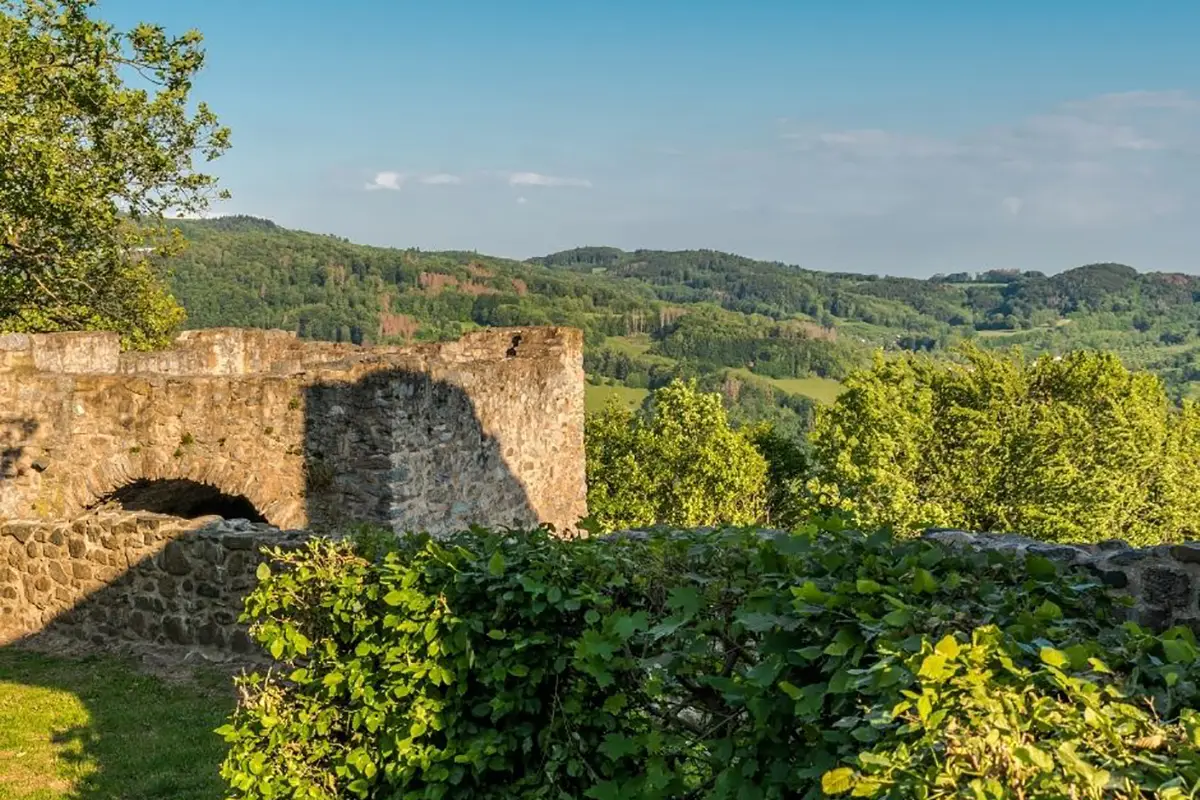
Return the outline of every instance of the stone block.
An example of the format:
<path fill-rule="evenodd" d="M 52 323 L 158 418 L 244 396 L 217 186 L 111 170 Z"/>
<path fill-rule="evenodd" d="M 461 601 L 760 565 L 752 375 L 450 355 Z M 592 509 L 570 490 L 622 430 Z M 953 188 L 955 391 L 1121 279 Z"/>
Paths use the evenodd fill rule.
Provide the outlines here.
<path fill-rule="evenodd" d="M 1171 555 L 1178 561 L 1189 564 L 1200 564 L 1200 542 L 1188 542 L 1183 544 L 1177 545 L 1171 548 Z"/>
<path fill-rule="evenodd" d="M 177 541 L 172 541 L 167 543 L 162 553 L 162 567 L 168 574 L 180 576 L 189 574 L 192 568 L 183 545 Z"/>
<path fill-rule="evenodd" d="M 1181 570 L 1165 567 L 1150 567 L 1143 572 L 1141 578 L 1143 599 L 1149 604 L 1159 608 L 1176 609 L 1185 609 L 1192 595 L 1193 583 L 1191 576 Z"/>

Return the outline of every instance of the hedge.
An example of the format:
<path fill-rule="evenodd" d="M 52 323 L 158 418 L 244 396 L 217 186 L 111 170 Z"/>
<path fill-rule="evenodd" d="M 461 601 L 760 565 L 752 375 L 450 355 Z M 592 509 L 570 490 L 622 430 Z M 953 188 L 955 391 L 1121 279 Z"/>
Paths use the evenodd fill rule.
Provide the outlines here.
<path fill-rule="evenodd" d="M 231 748 L 222 770 L 233 798 L 673 798 L 962 797 L 1079 798 L 1188 797 L 1200 783 L 1199 663 L 1195 637 L 1183 628 L 1156 634 L 1121 621 L 1125 607 L 1086 573 L 1060 574 L 1050 561 L 945 549 L 927 542 L 811 527 L 793 535 L 750 530 L 662 531 L 610 540 L 563 540 L 546 531 L 468 531 L 439 541 L 425 536 L 313 542 L 301 551 L 278 553 L 247 601 L 245 619 L 277 665 L 240 681 L 242 701 L 223 733 Z"/>

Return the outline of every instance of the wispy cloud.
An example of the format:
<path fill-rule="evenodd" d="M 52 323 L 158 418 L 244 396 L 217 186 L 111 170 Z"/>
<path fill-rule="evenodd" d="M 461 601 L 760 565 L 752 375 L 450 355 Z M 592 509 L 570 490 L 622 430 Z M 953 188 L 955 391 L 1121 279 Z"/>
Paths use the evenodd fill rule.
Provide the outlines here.
<path fill-rule="evenodd" d="M 995 123 L 941 131 L 928 119 L 909 127 L 866 120 L 843 126 L 801 118 L 764 121 L 768 128 L 748 127 L 742 140 L 697 140 L 669 158 L 653 141 L 602 164 L 570 163 L 541 171 L 504 169 L 468 170 L 450 162 L 442 173 L 395 161 L 391 170 L 353 178 L 371 188 L 437 194 L 438 184 L 463 183 L 456 200 L 492 231 L 478 237 L 479 248 L 526 255 L 598 240 L 628 247 L 711 247 L 824 268 L 919 274 L 1003 265 L 1052 270 L 1097 260 L 1125 260 L 1142 268 L 1200 269 L 1194 259 L 1194 221 L 1200 213 L 1200 97 L 1181 91 L 1110 93 L 1045 107 Z M 447 247 L 473 232 L 436 203 L 417 203 L 421 223 L 409 222 L 415 232 L 439 229 Z M 575 193 L 572 202 L 541 203 L 544 198 Z M 554 224 L 546 227 L 541 215 L 553 215 Z M 539 214 L 520 213 L 537 205 Z"/>
<path fill-rule="evenodd" d="M 1025 224 L 1087 227 L 1175 213 L 1181 206 L 1181 191 L 1200 203 L 1200 194 L 1186 185 L 1195 177 L 1192 171 L 1179 172 L 1191 153 L 1200 152 L 1200 104 L 1189 94 L 1171 91 L 1110 94 L 1068 103 L 1034 116 L 952 138 L 941 138 L 880 129 L 821 129 L 789 119 L 780 133 L 781 149 L 770 161 L 773 182 L 786 197 L 781 206 L 812 208 L 817 199 L 804 196 L 811 192 L 824 193 L 826 216 L 856 216 L 868 209 L 875 214 L 961 220 L 972 214 L 979 221 L 996 214 Z M 780 184 L 793 180 L 791 190 Z"/>
<path fill-rule="evenodd" d="M 371 181 L 366 184 L 364 188 L 369 191 L 388 190 L 395 191 L 399 191 L 402 187 L 405 177 L 402 173 L 391 171 L 382 171 L 377 173 Z"/>
<path fill-rule="evenodd" d="M 419 178 L 420 183 L 427 185 L 457 185 L 463 183 L 463 179 L 459 176 L 447 173 L 434 173 L 423 176 Z"/>
<path fill-rule="evenodd" d="M 398 191 L 408 184 L 431 186 L 461 185 L 468 182 L 469 177 L 472 183 L 483 182 L 502 182 L 515 187 L 527 186 L 553 188 L 592 188 L 593 184 L 590 180 L 580 178 L 551 175 L 528 171 L 516 172 L 492 171 L 479 172 L 468 176 L 447 172 L 424 173 L 388 170 L 377 172 L 372 179 L 365 184 L 364 189 L 371 191 L 385 190 Z"/>
<path fill-rule="evenodd" d="M 1069 102 L 1064 107 L 1071 110 L 1086 112 L 1108 111 L 1112 112 L 1127 111 L 1137 109 L 1190 110 L 1200 109 L 1200 102 L 1183 90 L 1150 91 L 1140 90 L 1105 94 L 1091 98 Z"/>
<path fill-rule="evenodd" d="M 509 174 L 508 179 L 509 185 L 518 186 L 563 187 L 592 188 L 592 184 L 589 180 L 576 178 L 547 175 L 534 172 L 514 172 Z"/>

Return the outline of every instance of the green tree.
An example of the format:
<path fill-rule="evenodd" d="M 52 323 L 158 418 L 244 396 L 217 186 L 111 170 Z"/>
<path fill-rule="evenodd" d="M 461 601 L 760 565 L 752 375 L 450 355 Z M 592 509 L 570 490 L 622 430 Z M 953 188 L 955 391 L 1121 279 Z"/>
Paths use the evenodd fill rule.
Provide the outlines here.
<path fill-rule="evenodd" d="M 767 512 L 765 522 L 775 527 L 791 528 L 803 522 L 808 512 L 805 502 L 805 485 L 809 470 L 809 460 L 805 439 L 788 435 L 769 422 L 761 422 L 741 429 L 743 433 L 763 456 L 768 464 L 767 481 Z"/>
<path fill-rule="evenodd" d="M 863 525 L 890 525 L 909 532 L 925 525 L 950 525 L 976 530 L 1015 531 L 1051 540 L 1076 541 L 1118 537 L 1141 543 L 1177 540 L 1193 534 L 1200 516 L 1200 485 L 1197 481 L 1198 411 L 1188 403 L 1181 411 L 1170 404 L 1159 378 L 1126 369 L 1113 353 L 1083 351 L 1028 361 L 1016 351 L 1000 355 L 965 346 L 962 362 L 940 362 L 916 356 L 886 360 L 879 356 L 873 368 L 851 376 L 847 390 L 832 407 L 819 410 L 812 438 L 815 477 L 807 484 L 812 507 L 852 510 Z"/>
<path fill-rule="evenodd" d="M 144 23 L 125 33 L 90 15 L 96 0 L 0 0 L 0 235 L 0 329 L 32 331 L 108 328 L 123 331 L 127 346 L 149 346 L 159 343 L 183 320 L 183 312 L 161 282 L 163 259 L 178 249 L 181 239 L 167 236 L 160 220 L 167 212 L 198 213 L 204 209 L 216 188 L 216 178 L 192 169 L 195 153 L 210 161 L 227 149 L 229 133 L 203 103 L 189 110 L 192 79 L 205 62 L 197 31 L 170 38 L 163 28 Z"/>
<path fill-rule="evenodd" d="M 766 510 L 767 462 L 747 438 L 729 426 L 719 394 L 698 392 L 695 382 L 676 381 L 655 391 L 644 411 L 630 412 L 614 403 L 589 419 L 586 426 L 588 499 L 591 515 L 606 529 L 663 524 L 690 526 L 724 523 L 742 525 L 760 522 Z"/>

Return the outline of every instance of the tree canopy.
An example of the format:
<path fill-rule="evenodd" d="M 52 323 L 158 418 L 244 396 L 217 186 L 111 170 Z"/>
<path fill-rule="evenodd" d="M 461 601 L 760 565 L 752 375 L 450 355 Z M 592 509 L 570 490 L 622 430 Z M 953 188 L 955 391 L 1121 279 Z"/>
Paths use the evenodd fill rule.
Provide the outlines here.
<path fill-rule="evenodd" d="M 815 475 L 809 485 L 815 505 L 853 511 L 862 523 L 911 530 L 928 525 L 948 525 L 983 531 L 1015 531 L 1050 540 L 1092 541 L 1111 537 L 1152 544 L 1194 536 L 1200 513 L 1200 410 L 1188 401 L 1179 410 L 1170 404 L 1158 377 L 1126 369 L 1112 353 L 1081 351 L 1029 361 L 1016 352 L 991 353 L 969 346 L 958 363 L 916 356 L 876 361 L 874 367 L 850 376 L 846 391 L 833 406 L 819 410 L 812 438 Z"/>
<path fill-rule="evenodd" d="M 746 436 L 730 427 L 719 394 L 698 392 L 695 382 L 676 381 L 656 391 L 646 409 L 636 413 L 612 405 L 587 421 L 587 471 L 590 513 L 601 526 L 608 529 L 653 525 L 657 523 L 690 526 L 722 523 L 748 525 L 761 521 L 766 510 L 767 462 Z"/>
<path fill-rule="evenodd" d="M 154 223 L 169 213 L 195 214 L 203 211 L 218 186 L 216 178 L 192 167 L 196 154 L 211 162 L 228 147 L 229 132 L 203 102 L 190 110 L 191 81 L 205 63 L 200 34 L 193 30 L 173 38 L 160 26 L 143 23 L 126 32 L 90 15 L 96 0 L 0 0 L 0 225 L 0 330 L 34 331 L 105 328 L 122 331 L 129 346 L 145 346 L 160 342 L 183 318 L 183 310 L 161 283 L 163 261 L 181 242 Z"/>

